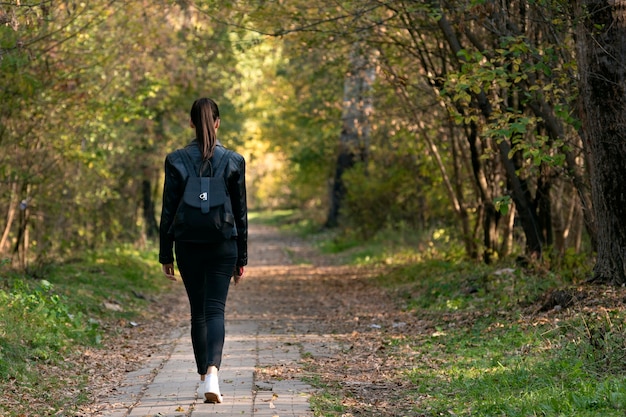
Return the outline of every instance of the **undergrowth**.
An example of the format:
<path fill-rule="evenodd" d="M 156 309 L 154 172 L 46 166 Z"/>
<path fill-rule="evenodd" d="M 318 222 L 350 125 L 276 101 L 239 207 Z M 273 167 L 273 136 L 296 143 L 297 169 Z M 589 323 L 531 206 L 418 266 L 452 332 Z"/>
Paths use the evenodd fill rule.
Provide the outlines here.
<path fill-rule="evenodd" d="M 59 397 L 50 396 L 48 413 L 54 414 L 54 410 L 84 400 L 80 387 L 87 381 L 71 368 L 77 366 L 67 359 L 87 349 L 99 346 L 103 338 L 119 327 L 109 323 L 129 323 L 141 316 L 149 300 L 165 287 L 165 280 L 154 278 L 159 270 L 155 251 L 139 251 L 126 246 L 114 249 L 85 253 L 74 259 L 58 264 L 50 264 L 21 273 L 10 268 L 6 261 L 0 268 L 0 386 L 6 395 L 8 389 L 14 390 L 18 399 L 21 392 L 37 391 L 42 393 L 63 392 L 68 393 Z M 0 415 L 7 416 L 24 415 L 18 406 L 5 403 L 0 399 Z M 41 374 L 44 368 L 59 370 L 42 379 Z M 72 383 L 73 389 L 62 389 Z M 67 375 L 75 375 L 69 381 Z"/>

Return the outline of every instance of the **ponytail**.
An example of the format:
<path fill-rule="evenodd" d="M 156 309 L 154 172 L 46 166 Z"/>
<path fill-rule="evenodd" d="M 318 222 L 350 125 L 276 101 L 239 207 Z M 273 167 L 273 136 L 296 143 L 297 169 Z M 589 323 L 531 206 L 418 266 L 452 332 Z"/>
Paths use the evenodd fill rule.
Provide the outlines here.
<path fill-rule="evenodd" d="M 192 106 L 190 114 L 192 123 L 195 127 L 196 133 L 196 138 L 198 142 L 203 161 L 207 161 L 212 157 L 217 141 L 215 126 L 215 122 L 219 119 L 219 110 L 217 104 L 212 100 L 208 98 L 202 98 L 195 101 Z"/>

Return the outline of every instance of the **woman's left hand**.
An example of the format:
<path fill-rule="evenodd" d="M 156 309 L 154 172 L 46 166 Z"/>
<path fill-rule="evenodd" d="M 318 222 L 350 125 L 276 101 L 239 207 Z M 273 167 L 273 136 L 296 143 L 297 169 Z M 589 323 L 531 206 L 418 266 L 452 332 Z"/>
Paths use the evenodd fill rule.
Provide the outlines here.
<path fill-rule="evenodd" d="M 237 285 L 241 280 L 243 276 L 244 272 L 244 267 L 242 266 L 236 266 L 234 270 L 233 275 L 235 285 Z"/>

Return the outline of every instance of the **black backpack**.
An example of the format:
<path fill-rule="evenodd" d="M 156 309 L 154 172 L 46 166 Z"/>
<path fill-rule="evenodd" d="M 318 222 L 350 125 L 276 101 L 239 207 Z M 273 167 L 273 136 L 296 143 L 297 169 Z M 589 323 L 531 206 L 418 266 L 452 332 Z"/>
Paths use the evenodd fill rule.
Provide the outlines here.
<path fill-rule="evenodd" d="M 210 176 L 202 176 L 200 170 L 195 165 L 187 149 L 181 149 L 177 151 L 181 157 L 187 171 L 188 175 L 183 196 L 179 204 L 171 229 L 175 241 L 202 243 L 217 243 L 232 238 L 235 234 L 235 220 L 232 210 L 232 206 L 224 176 L 224 166 L 228 162 L 230 150 L 216 147 L 215 152 L 208 165 L 213 168 L 209 171 Z M 220 156 L 216 155 L 220 149 L 222 151 Z"/>

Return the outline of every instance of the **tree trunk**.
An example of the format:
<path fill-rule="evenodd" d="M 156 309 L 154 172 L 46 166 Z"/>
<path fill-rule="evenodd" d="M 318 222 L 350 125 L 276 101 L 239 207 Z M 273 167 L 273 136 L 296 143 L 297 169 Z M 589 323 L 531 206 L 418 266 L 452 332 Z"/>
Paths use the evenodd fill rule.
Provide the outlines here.
<path fill-rule="evenodd" d="M 148 168 L 144 168 L 144 177 L 142 181 L 143 214 L 145 226 L 146 236 L 150 239 L 158 237 L 159 231 L 155 213 L 155 205 L 152 196 L 152 190 L 150 178 L 150 171 Z"/>
<path fill-rule="evenodd" d="M 581 0 L 576 3 L 576 10 L 581 20 L 577 32 L 578 65 L 580 77 L 581 117 L 584 134 L 584 145 L 589 156 L 592 200 L 597 230 L 597 259 L 592 278 L 593 282 L 621 284 L 626 283 L 626 180 L 626 117 L 626 0 Z"/>
<path fill-rule="evenodd" d="M 342 123 L 343 125 L 339 143 L 339 153 L 337 160 L 335 173 L 331 191 L 329 212 L 326 223 L 326 227 L 334 227 L 338 225 L 341 205 L 347 191 L 342 178 L 344 172 L 352 167 L 358 161 L 365 162 L 366 158 L 370 133 L 369 117 L 373 110 L 373 105 L 370 92 L 375 78 L 375 68 L 372 64 L 371 59 L 361 43 L 357 42 L 353 46 L 350 56 L 350 67 L 344 82 L 344 89 Z"/>
<path fill-rule="evenodd" d="M 493 255 L 496 250 L 497 242 L 497 219 L 498 213 L 493 204 L 493 196 L 486 177 L 478 148 L 478 129 L 476 123 L 472 122 L 468 125 L 467 134 L 467 138 L 470 155 L 472 170 L 479 197 L 481 210 L 479 210 L 477 217 L 477 224 L 483 225 L 483 248 L 484 246 L 483 261 L 488 264 L 491 263 Z"/>
<path fill-rule="evenodd" d="M 18 228 L 16 240 L 13 250 L 13 263 L 18 265 L 18 267 L 22 269 L 26 268 L 28 260 L 29 238 L 28 230 L 30 213 L 30 198 L 26 196 L 20 203 L 20 211 Z M 30 186 L 25 183 L 22 187 L 22 195 L 27 196 L 29 195 Z"/>
<path fill-rule="evenodd" d="M 498 222 L 498 212 L 492 202 L 486 201 L 484 204 L 484 214 L 483 225 L 484 229 L 483 240 L 485 246 L 484 249 L 483 260 L 486 264 L 490 264 L 493 262 L 497 249 L 498 234 L 497 230 Z"/>
<path fill-rule="evenodd" d="M 552 196 L 551 198 L 552 184 L 550 172 L 552 170 L 545 164 L 540 165 L 540 172 L 536 187 L 535 204 L 537 214 L 538 224 L 543 240 L 548 246 L 552 246 L 554 243 L 554 237 L 552 213 Z"/>
<path fill-rule="evenodd" d="M 477 259 L 478 255 L 477 247 L 476 243 L 472 237 L 471 232 L 470 216 L 464 199 L 463 172 L 463 151 L 456 137 L 455 130 L 450 123 L 448 127 L 450 132 L 451 144 L 450 148 L 452 152 L 452 159 L 454 174 L 454 192 L 453 197 L 457 202 L 453 207 L 460 209 L 456 212 L 461 225 L 462 237 L 467 255 L 472 259 Z"/>
<path fill-rule="evenodd" d="M 511 204 L 507 213 L 502 216 L 501 223 L 503 223 L 502 242 L 500 250 L 500 256 L 503 258 L 507 257 L 513 252 L 514 236 L 515 208 L 515 204 Z"/>
<path fill-rule="evenodd" d="M 4 253 L 6 247 L 8 242 L 10 233 L 13 223 L 17 207 L 17 182 L 13 182 L 11 186 L 11 191 L 8 205 L 7 210 L 6 219 L 6 223 L 2 235 L 0 239 L 0 254 Z"/>

